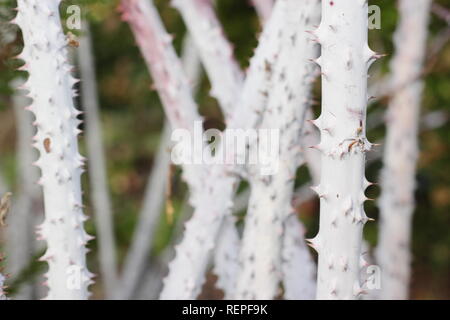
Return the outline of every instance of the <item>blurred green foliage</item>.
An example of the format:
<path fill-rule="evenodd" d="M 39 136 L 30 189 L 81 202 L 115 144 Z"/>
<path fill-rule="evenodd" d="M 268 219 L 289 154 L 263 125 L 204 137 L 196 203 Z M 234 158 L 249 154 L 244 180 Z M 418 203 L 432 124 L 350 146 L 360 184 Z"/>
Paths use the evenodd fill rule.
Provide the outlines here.
<path fill-rule="evenodd" d="M 151 90 L 151 79 L 128 26 L 121 21 L 117 8 L 118 0 L 67 0 L 62 3 L 61 10 L 64 17 L 68 5 L 75 4 L 81 7 L 84 18 L 89 19 L 93 36 L 104 137 L 108 163 L 108 174 L 113 203 L 119 258 L 121 262 L 129 245 L 141 205 L 145 184 L 151 170 L 153 158 L 158 145 L 164 120 L 164 115 L 156 92 Z M 450 215 L 450 194 L 449 123 L 435 130 L 422 132 L 420 136 L 421 155 L 417 173 L 416 211 L 414 220 L 413 241 L 413 269 L 412 289 L 414 298 L 450 298 Z M 8 82 L 19 73 L 13 70 L 20 64 L 10 58 L 22 50 L 20 35 L 17 40 L 0 48 L 0 147 L 2 171 L 11 185 L 15 185 L 16 168 L 15 159 L 15 131 Z M 236 55 L 242 67 L 246 68 L 257 42 L 260 26 L 253 8 L 244 0 L 217 0 L 218 15 L 228 37 L 234 45 Z M 425 79 L 426 83 L 423 102 L 423 113 L 439 110 L 445 111 L 448 117 L 450 102 L 450 47 L 448 43 L 439 53 Z M 389 61 L 393 54 L 392 36 L 397 24 L 396 1 L 374 0 L 369 2 L 380 6 L 382 15 L 381 30 L 370 30 L 370 46 L 377 52 L 387 53 L 388 57 L 376 63 L 372 68 L 373 73 L 387 74 L 389 70 Z M 155 0 L 169 32 L 174 35 L 174 45 L 179 53 L 186 30 L 178 12 L 170 6 L 170 0 Z M 207 124 L 223 128 L 222 117 L 215 100 L 208 95 L 210 85 L 204 74 L 196 97 Z M 308 228 L 308 237 L 314 235 L 318 228 L 318 205 L 315 199 L 297 209 Z M 158 254 L 170 240 L 173 225 L 162 215 L 160 226 L 156 235 L 154 254 Z M 173 192 L 172 196 L 177 216 L 183 207 L 186 191 L 178 170 L 173 179 Z M 430 29 L 430 45 L 435 40 L 438 34 L 449 25 L 433 14 Z M 371 223 L 365 229 L 365 235 L 372 247 L 377 245 L 377 223 Z M 380 160 L 367 167 L 367 175 L 370 181 L 378 181 Z M 90 245 L 94 251 L 89 256 L 91 270 L 99 273 L 95 239 Z M 385 132 L 384 126 L 368 132 L 371 142 L 382 138 Z M 88 215 L 92 215 L 87 178 L 84 174 L 85 201 Z M 307 169 L 301 168 L 298 173 L 297 186 L 309 180 Z M 378 218 L 378 209 L 375 202 L 366 206 L 369 217 Z M 385 109 L 387 105 L 385 99 L 371 106 L 370 113 Z M 376 198 L 379 193 L 378 187 L 372 187 L 368 196 Z M 95 227 L 91 219 L 87 225 L 89 232 L 95 234 Z M 320 84 L 318 80 L 315 100 L 320 101 Z M 10 18 L 14 14 L 2 13 L 2 18 Z M 320 104 L 315 107 L 315 114 L 320 113 Z M 449 5 L 447 0 L 438 0 L 443 5 Z M 5 0 L 11 8 L 15 1 Z"/>

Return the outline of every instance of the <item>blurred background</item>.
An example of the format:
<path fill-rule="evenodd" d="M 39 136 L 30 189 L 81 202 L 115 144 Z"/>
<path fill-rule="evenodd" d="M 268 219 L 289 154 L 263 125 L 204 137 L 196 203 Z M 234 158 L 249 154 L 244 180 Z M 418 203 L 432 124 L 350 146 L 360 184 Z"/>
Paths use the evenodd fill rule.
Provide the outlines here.
<path fill-rule="evenodd" d="M 106 154 L 108 182 L 111 194 L 119 266 L 121 265 L 129 247 L 142 203 L 146 184 L 162 134 L 164 114 L 156 92 L 151 89 L 152 81 L 129 28 L 121 19 L 117 10 L 118 0 L 75 0 L 62 2 L 61 11 L 64 16 L 67 6 L 74 4 L 81 6 L 83 18 L 90 22 L 101 112 L 101 121 Z M 450 47 L 448 43 L 432 48 L 449 37 L 449 20 L 432 13 L 431 18 L 429 44 L 430 48 L 424 72 L 425 86 L 422 115 L 435 115 L 431 128 L 423 128 L 420 134 L 420 156 L 417 173 L 416 208 L 414 222 L 412 249 L 413 253 L 412 299 L 450 299 L 450 163 L 449 158 L 450 126 L 447 120 L 450 109 Z M 10 58 L 21 52 L 22 42 L 20 35 L 13 42 L 2 39 L 0 49 L 0 172 L 9 188 L 16 197 L 18 171 L 16 122 L 12 105 L 12 91 L 8 84 L 22 72 L 15 70 L 21 63 Z M 258 18 L 253 8 L 247 0 L 217 0 L 218 15 L 230 40 L 234 44 L 235 54 L 244 70 L 257 44 L 257 37 L 261 30 Z M 389 55 L 372 66 L 370 83 L 378 83 L 389 71 L 389 61 L 393 54 L 392 36 L 397 24 L 396 1 L 374 0 L 369 2 L 381 7 L 381 30 L 370 30 L 370 45 L 373 50 Z M 176 232 L 176 223 L 184 206 L 187 191 L 177 168 L 171 175 L 170 201 L 174 209 L 174 220 L 168 219 L 166 207 L 162 210 L 149 262 L 153 261 L 170 243 Z M 210 85 L 203 72 L 197 87 L 197 99 L 201 113 L 205 118 L 205 127 L 225 128 L 216 100 L 209 96 Z M 166 27 L 174 36 L 174 46 L 180 52 L 186 29 L 178 12 L 170 6 L 170 0 L 155 0 Z M 45 263 L 34 260 L 18 275 L 11 275 L 10 291 L 13 295 L 26 283 L 37 281 L 46 268 Z M 307 238 L 313 237 L 318 231 L 318 199 L 313 199 L 296 208 L 307 229 Z M 97 240 L 88 243 L 92 251 L 88 256 L 90 271 L 99 274 Z M 89 176 L 86 172 L 83 177 L 85 213 L 91 217 L 93 213 L 90 196 Z M 372 249 L 377 245 L 377 222 L 367 224 L 363 232 Z M 214 276 L 210 275 L 201 298 L 221 298 L 221 293 L 214 289 Z M 385 128 L 381 121 L 367 132 L 370 142 L 383 139 Z M 376 160 L 368 163 L 367 174 L 370 181 L 378 181 L 381 162 Z M 369 107 L 369 114 L 380 115 L 386 108 L 389 96 L 380 99 Z M 8 10 L 1 10 L 0 36 L 5 37 L 6 21 L 14 15 Z M 102 280 L 99 276 L 92 288 L 94 300 L 103 298 Z M 367 215 L 377 220 L 378 212 L 376 202 L 366 204 Z M 309 181 L 307 168 L 299 168 L 297 186 Z M 316 82 L 315 92 L 317 104 L 313 108 L 318 115 L 320 109 L 320 81 Z M 95 220 L 91 219 L 85 224 L 88 233 L 96 235 Z M 378 187 L 371 187 L 368 197 L 377 198 L 379 193 Z M 86 154 L 84 140 L 82 135 L 80 141 L 82 154 Z M 450 7 L 449 0 L 437 0 L 436 3 Z M 5 7 L 12 8 L 15 1 L 4 0 Z M 5 236 L 1 230 L 3 236 L 0 246 L 0 252 L 4 252 Z M 81 35 L 80 31 L 72 31 L 75 35 Z M 246 189 L 244 182 L 240 189 Z M 38 250 L 36 257 L 43 253 Z M 241 217 L 246 212 L 238 212 Z"/>

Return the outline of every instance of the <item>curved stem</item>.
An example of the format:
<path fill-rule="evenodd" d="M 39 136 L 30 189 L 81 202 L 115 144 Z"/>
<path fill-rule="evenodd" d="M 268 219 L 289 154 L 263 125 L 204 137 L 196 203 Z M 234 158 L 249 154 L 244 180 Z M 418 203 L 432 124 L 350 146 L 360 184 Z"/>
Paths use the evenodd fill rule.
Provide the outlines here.
<path fill-rule="evenodd" d="M 380 294 L 380 299 L 407 299 L 409 294 L 410 268 L 410 242 L 414 204 L 415 174 L 418 151 L 418 134 L 423 82 L 417 78 L 423 66 L 426 50 L 426 43 L 431 0 L 422 0 L 412 1 L 399 0 L 400 21 L 398 28 L 394 36 L 396 53 L 392 61 L 392 87 L 396 88 L 405 83 L 409 83 L 394 94 L 389 105 L 387 120 L 387 130 L 385 151 L 383 159 L 384 166 L 381 175 L 380 218 L 380 228 L 379 243 L 376 252 L 376 256 L 382 272 L 382 286 Z"/>
<path fill-rule="evenodd" d="M 216 165 L 205 166 L 208 173 L 204 175 L 203 191 L 201 197 L 192 202 L 195 208 L 192 219 L 187 223 L 183 240 L 177 248 L 175 259 L 170 263 L 168 276 L 165 280 L 165 285 L 161 295 L 162 299 L 195 299 L 199 293 L 204 280 L 204 275 L 213 249 L 220 231 L 224 217 L 231 213 L 235 189 L 239 180 L 235 173 L 235 166 Z M 259 45 L 251 62 L 247 77 L 239 99 L 233 113 L 228 122 L 228 129 L 235 129 L 246 130 L 252 128 L 256 125 L 265 106 L 270 86 L 271 71 L 270 66 L 276 61 L 281 42 L 278 35 L 280 30 L 284 30 L 283 10 L 279 9 L 277 14 L 270 20 L 261 37 Z M 231 153 L 227 155 L 227 159 L 235 156 L 233 147 L 221 144 L 221 149 Z"/>

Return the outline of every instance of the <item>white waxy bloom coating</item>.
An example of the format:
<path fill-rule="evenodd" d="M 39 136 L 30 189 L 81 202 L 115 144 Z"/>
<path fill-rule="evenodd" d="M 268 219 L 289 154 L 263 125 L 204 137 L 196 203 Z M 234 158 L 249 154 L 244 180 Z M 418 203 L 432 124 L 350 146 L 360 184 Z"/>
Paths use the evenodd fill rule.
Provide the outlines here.
<path fill-rule="evenodd" d="M 78 64 L 80 69 L 81 83 L 82 102 L 85 113 L 85 117 L 87 148 L 88 155 L 90 159 L 88 165 L 89 179 L 92 195 L 92 202 L 94 209 L 94 216 L 96 224 L 98 239 L 102 283 L 104 287 L 105 296 L 108 300 L 112 297 L 117 286 L 118 277 L 117 270 L 116 247 L 114 234 L 113 215 L 111 207 L 111 203 L 107 180 L 106 164 L 102 139 L 102 130 L 100 120 L 100 110 L 97 92 L 97 88 L 91 36 L 87 20 L 83 22 L 85 35 L 80 40 L 80 47 L 78 50 Z"/>
<path fill-rule="evenodd" d="M 0 273 L 0 300 L 7 300 L 6 293 L 4 292 L 5 278 L 3 275 L 3 274 Z"/>
<path fill-rule="evenodd" d="M 197 107 L 193 98 L 189 81 L 184 72 L 182 64 L 171 44 L 171 38 L 167 33 L 152 1 L 122 0 L 121 4 L 122 16 L 130 25 L 142 54 L 150 71 L 172 129 L 184 129 L 193 134 L 195 121 L 202 121 L 197 111 Z M 181 261 L 180 272 L 171 272 L 168 274 L 174 274 L 176 278 L 172 292 L 177 296 L 172 298 L 183 297 L 187 294 L 191 295 L 194 288 L 191 275 L 186 273 L 187 269 L 194 274 L 204 274 L 206 266 L 202 263 L 196 263 L 190 260 L 190 252 L 208 253 L 204 246 L 210 247 L 214 244 L 215 236 L 210 240 L 210 234 L 205 226 L 210 226 L 209 221 L 203 221 L 197 218 L 190 221 L 186 226 L 186 234 L 193 238 L 186 237 L 186 247 L 181 249 L 181 254 L 176 255 Z M 205 174 L 202 167 L 197 165 L 183 165 L 183 176 L 189 187 L 191 204 L 195 206 L 204 195 L 202 191 Z M 214 218 L 213 214 L 205 216 L 205 219 Z M 204 242 L 202 237 L 206 237 Z"/>
<path fill-rule="evenodd" d="M 407 299 L 409 295 L 410 269 L 410 242 L 414 204 L 415 172 L 418 155 L 418 132 L 423 82 L 418 79 L 422 69 L 426 50 L 426 43 L 431 0 L 410 1 L 406 0 L 400 0 L 399 4 L 400 18 L 399 25 L 394 37 L 396 53 L 391 63 L 392 75 L 390 86 L 395 92 L 389 105 L 387 120 L 387 131 L 385 151 L 383 159 L 384 166 L 381 174 L 380 219 L 380 234 L 376 257 L 382 273 L 380 299 Z"/>
<path fill-rule="evenodd" d="M 194 41 L 199 54 L 204 65 L 212 86 L 212 96 L 216 97 L 227 119 L 233 111 L 243 83 L 243 75 L 234 57 L 232 47 L 225 37 L 221 25 L 214 13 L 211 0 L 176 0 L 172 3 L 180 12 Z"/>
<path fill-rule="evenodd" d="M 316 291 L 316 265 L 305 243 L 304 238 L 305 231 L 303 225 L 294 213 L 285 220 L 284 229 L 282 255 L 282 265 L 281 267 L 283 275 L 284 295 L 284 299 L 295 300 L 310 300 L 315 299 Z"/>
<path fill-rule="evenodd" d="M 16 122 L 17 134 L 18 181 L 19 191 L 16 199 L 13 200 L 11 211 L 7 218 L 7 239 L 6 243 L 7 255 L 6 266 L 8 274 L 16 276 L 26 267 L 32 258 L 36 246 L 34 233 L 34 229 L 37 223 L 42 220 L 41 216 L 42 210 L 40 209 L 42 196 L 40 187 L 36 183 L 39 178 L 39 170 L 30 164 L 37 159 L 37 150 L 30 147 L 35 128 L 32 125 L 34 118 L 32 114 L 23 108 L 29 104 L 29 99 L 27 99 L 17 91 L 13 97 L 14 110 Z M 22 286 L 14 296 L 17 300 L 27 300 L 32 298 L 33 291 L 32 284 Z M 24 79 L 15 79 L 13 85 L 14 87 L 23 85 Z"/>
<path fill-rule="evenodd" d="M 309 242 L 319 253 L 318 266 L 317 299 L 355 299 L 362 293 L 359 281 L 360 270 L 359 263 L 360 259 L 363 227 L 368 219 L 364 212 L 363 204 L 367 199 L 364 193 L 365 189 L 369 184 L 364 176 L 365 160 L 365 153 L 372 148 L 365 135 L 367 96 L 367 71 L 372 61 L 378 57 L 368 46 L 368 7 L 367 0 L 336 0 L 322 2 L 322 20 L 319 28 L 315 33 L 322 48 L 322 56 L 316 61 L 322 67 L 322 113 L 314 123 L 321 130 L 321 143 L 316 147 L 321 153 L 321 182 L 315 189 L 320 198 L 320 225 L 319 234 Z"/>
<path fill-rule="evenodd" d="M 165 281 L 165 285 L 161 295 L 161 299 L 195 299 L 199 294 L 204 281 L 204 275 L 213 249 L 220 231 L 224 216 L 231 214 L 235 190 L 239 180 L 233 171 L 236 166 L 212 165 L 207 167 L 208 175 L 205 174 L 202 197 L 193 203 L 195 208 L 193 216 L 186 226 L 183 240 L 176 250 L 176 256 L 169 266 L 169 273 Z M 265 107 L 267 100 L 271 75 L 270 70 L 271 65 L 275 62 L 280 51 L 281 39 L 278 34 L 286 27 L 283 17 L 284 11 L 281 6 L 274 8 L 274 13 L 263 32 L 260 39 L 260 43 L 250 63 L 250 67 L 242 91 L 232 115 L 227 123 L 228 128 L 244 130 L 255 127 Z M 222 146 L 229 153 L 225 154 L 232 158 L 235 152 L 232 146 Z"/>
<path fill-rule="evenodd" d="M 278 287 L 282 277 L 281 263 L 282 259 L 283 231 L 286 219 L 292 211 L 291 205 L 294 189 L 295 172 L 300 163 L 300 140 L 306 111 L 309 106 L 311 89 L 315 66 L 310 60 L 315 57 L 315 46 L 308 33 L 320 20 L 320 2 L 316 0 L 299 1 L 293 0 L 281 0 L 275 5 L 281 9 L 285 26 L 281 33 L 282 40 L 281 49 L 278 60 L 271 67 L 273 86 L 260 128 L 270 130 L 279 130 L 279 149 L 275 149 L 278 165 L 274 166 L 275 171 L 270 175 L 261 175 L 262 164 L 251 166 L 249 175 L 251 192 L 240 256 L 241 269 L 237 282 L 236 299 L 272 299 L 277 295 Z M 314 287 L 314 281 L 311 277 L 309 286 Z M 277 148 L 272 140 L 269 148 Z M 261 150 L 250 150 L 261 154 Z M 265 147 L 260 144 L 257 149 Z M 299 268 L 298 272 L 305 271 Z"/>
<path fill-rule="evenodd" d="M 45 213 L 45 219 L 39 230 L 40 238 L 47 241 L 47 251 L 41 259 L 48 262 L 47 284 L 49 288 L 47 299 L 88 299 L 88 288 L 92 276 L 86 267 L 86 242 L 92 238 L 84 232 L 83 223 L 87 218 L 82 211 L 82 203 L 80 178 L 84 159 L 78 152 L 77 136 L 81 131 L 77 128 L 81 121 L 77 119 L 79 112 L 74 108 L 72 87 L 77 82 L 70 74 L 71 67 L 67 61 L 67 44 L 62 28 L 58 9 L 60 0 L 18 0 L 18 13 L 15 21 L 22 30 L 25 47 L 20 56 L 25 62 L 23 69 L 29 72 L 29 78 L 25 86 L 33 102 L 28 108 L 36 117 L 35 123 L 37 130 L 34 146 L 40 151 L 40 157 L 35 163 L 41 170 L 42 176 L 39 182 L 43 186 Z"/>

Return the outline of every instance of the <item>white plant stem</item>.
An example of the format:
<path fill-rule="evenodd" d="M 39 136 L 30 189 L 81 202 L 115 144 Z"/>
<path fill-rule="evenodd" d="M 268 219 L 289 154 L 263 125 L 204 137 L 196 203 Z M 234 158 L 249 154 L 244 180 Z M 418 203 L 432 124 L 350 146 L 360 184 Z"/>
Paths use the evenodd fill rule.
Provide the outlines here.
<path fill-rule="evenodd" d="M 88 23 L 89 22 L 85 21 L 84 34 L 80 40 L 80 47 L 78 50 L 78 62 L 80 70 L 81 82 L 81 93 L 82 103 L 85 113 L 86 136 L 87 142 L 87 152 L 90 159 L 88 166 L 89 180 L 91 189 L 94 214 L 98 235 L 100 268 L 105 295 L 107 299 L 111 298 L 118 282 L 116 251 L 111 203 L 107 180 L 106 164 L 102 139 L 102 131 L 99 112 L 99 102 L 98 98 L 95 71 L 95 65 L 93 57 L 92 41 Z"/>
<path fill-rule="evenodd" d="M 212 96 L 216 97 L 227 121 L 231 116 L 241 92 L 243 81 L 243 74 L 234 58 L 232 46 L 225 37 L 221 26 L 214 12 L 213 1 L 209 0 L 202 0 L 184 1 L 173 1 L 174 6 L 180 11 L 194 41 L 212 86 Z M 226 298 L 231 297 L 231 292 L 234 288 L 235 280 L 237 274 L 238 252 L 240 244 L 240 239 L 232 216 L 228 215 L 223 221 L 214 253 L 214 273 L 218 276 L 217 287 L 223 290 Z"/>
<path fill-rule="evenodd" d="M 272 68 L 274 83 L 260 129 L 279 130 L 278 166 L 273 174 L 265 176 L 260 174 L 261 166 L 250 168 L 250 176 L 251 194 L 247 213 L 240 257 L 241 270 L 237 282 L 236 299 L 273 299 L 277 294 L 282 275 L 281 266 L 281 255 L 283 244 L 284 222 L 292 211 L 291 204 L 294 188 L 295 174 L 300 162 L 300 153 L 299 140 L 303 127 L 305 113 L 309 106 L 312 82 L 315 66 L 310 60 L 314 58 L 316 53 L 314 42 L 310 40 L 310 35 L 306 32 L 319 22 L 320 16 L 320 2 L 316 0 L 310 0 L 301 2 L 293 0 L 279 0 L 277 5 L 283 6 L 286 26 L 283 32 L 282 47 L 277 63 Z M 311 277 L 309 286 L 315 281 Z M 261 150 L 250 150 L 255 153 Z"/>
<path fill-rule="evenodd" d="M 195 176 L 197 182 L 202 181 L 202 193 L 196 192 L 195 188 L 191 189 L 191 202 L 196 209 L 193 218 L 187 223 L 184 239 L 177 248 L 177 254 L 174 261 L 170 265 L 169 277 L 165 279 L 165 286 L 161 295 L 163 299 L 185 298 L 194 299 L 200 291 L 210 254 L 219 232 L 223 217 L 230 212 L 237 177 L 229 173 L 227 168 L 222 165 L 212 165 L 203 170 L 208 174 L 188 174 L 188 179 Z M 252 60 L 247 80 L 244 85 L 243 93 L 238 104 L 238 112 L 234 112 L 229 124 L 229 128 L 242 129 L 252 128 L 259 118 L 267 99 L 271 64 L 275 61 L 280 48 L 279 32 L 285 28 L 282 5 L 277 14 L 273 15 L 277 18 L 271 20 L 261 38 L 261 44 Z M 170 83 L 171 77 L 179 77 L 182 72 L 177 66 L 176 55 L 169 52 L 170 46 L 161 22 L 152 4 L 147 2 L 123 1 L 122 5 L 125 19 L 129 21 L 142 51 L 152 72 L 155 83 L 159 78 L 167 81 L 156 85 L 161 92 Z M 185 86 L 182 82 L 177 88 L 184 88 L 168 99 L 164 92 L 160 93 L 168 115 L 172 122 L 183 122 L 177 127 L 188 128 L 197 117 L 190 117 L 193 113 L 190 98 L 184 90 Z M 186 108 L 177 111 L 178 103 L 189 103 Z M 209 177 L 206 181 L 201 177 Z M 161 74 L 161 70 L 168 71 Z M 187 115 L 181 114 L 188 111 Z"/>
<path fill-rule="evenodd" d="M 183 70 L 182 64 L 175 51 L 172 45 L 172 38 L 166 31 L 155 7 L 153 1 L 127 0 L 122 0 L 121 5 L 122 15 L 122 19 L 129 23 L 148 68 L 151 72 L 155 87 L 159 94 L 163 104 L 166 114 L 173 129 L 177 128 L 192 129 L 195 121 L 201 120 L 197 110 L 196 104 L 193 98 L 189 82 Z"/>
<path fill-rule="evenodd" d="M 47 251 L 41 259 L 47 261 L 49 269 L 46 275 L 49 289 L 47 299 L 88 299 L 88 288 L 92 276 L 86 267 L 86 244 L 90 237 L 84 230 L 83 223 L 87 218 L 82 211 L 82 203 L 80 178 L 84 159 L 78 152 L 77 136 L 80 131 L 77 127 L 80 122 L 77 118 L 79 112 L 74 108 L 72 87 L 76 82 L 69 72 L 71 68 L 67 61 L 66 41 L 62 28 L 58 8 L 61 1 L 55 0 L 42 1 L 38 0 L 18 0 L 18 13 L 15 19 L 22 31 L 25 47 L 20 56 L 26 62 L 23 69 L 29 72 L 29 78 L 25 86 L 33 102 L 28 108 L 36 117 L 35 123 L 37 130 L 34 146 L 40 151 L 40 157 L 35 163 L 41 170 L 42 176 L 38 183 L 43 186 L 45 213 L 45 220 L 39 228 L 40 238 L 47 241 Z"/>
<path fill-rule="evenodd" d="M 309 274 L 307 270 L 313 269 L 305 265 L 303 257 L 302 250 L 292 251 L 292 245 L 301 244 L 293 236 L 298 237 L 298 226 L 287 222 L 286 227 L 291 229 L 289 230 L 285 229 L 284 240 L 283 256 L 291 256 L 291 259 L 283 258 L 282 264 L 283 274 L 283 281 L 285 289 L 285 298 L 290 299 L 302 299 L 302 292 L 297 289 L 301 287 L 296 284 L 303 280 L 302 276 L 305 275 L 297 270 L 306 270 L 305 274 Z M 309 124 L 306 124 L 307 131 L 302 134 L 302 144 L 304 148 L 303 152 L 306 159 L 308 168 L 312 177 L 313 184 L 318 184 L 320 181 L 320 157 L 319 153 L 311 149 L 306 148 L 318 142 L 318 136 L 316 128 L 310 128 Z M 432 112 L 422 118 L 422 130 L 429 130 L 437 128 L 443 125 L 447 120 L 445 116 L 442 112 Z M 312 199 L 316 195 L 307 184 L 300 187 L 296 190 L 292 201 L 295 208 Z M 236 197 L 233 210 L 235 213 L 246 209 L 250 194 L 249 190 L 245 190 Z M 381 152 L 375 152 L 373 156 L 367 162 L 368 165 L 381 158 Z M 364 251 L 368 251 L 363 249 L 362 256 L 363 259 L 367 259 Z M 289 216 L 288 221 L 294 220 L 294 216 Z M 384 145 L 383 140 L 379 144 Z M 308 120 L 310 115 L 306 115 Z M 373 296 L 364 298 L 373 298 Z M 299 281 L 295 281 L 296 277 Z"/>
<path fill-rule="evenodd" d="M 391 100 L 387 117 L 387 133 L 385 151 L 383 159 L 384 166 L 381 174 L 380 219 L 380 232 L 378 248 L 376 252 L 377 262 L 381 266 L 382 278 L 381 299 L 407 299 L 409 295 L 410 267 L 411 258 L 410 249 L 410 243 L 413 213 L 414 209 L 415 173 L 418 154 L 418 132 L 423 83 L 418 77 L 422 71 L 426 50 L 426 43 L 431 0 L 418 0 L 413 2 L 405 0 L 399 0 L 400 21 L 394 37 L 396 53 L 391 63 L 392 75 L 391 88 L 402 88 L 396 91 Z"/>
<path fill-rule="evenodd" d="M 180 128 L 193 132 L 194 122 L 202 120 L 197 112 L 197 107 L 193 99 L 189 83 L 183 71 L 182 65 L 170 43 L 170 38 L 164 28 L 156 9 L 151 1 L 122 0 L 123 19 L 128 21 L 134 33 L 136 39 L 150 71 L 170 122 L 173 129 Z M 191 197 L 190 202 L 195 205 L 201 196 L 204 173 L 199 166 L 191 165 L 183 165 L 183 176 L 189 187 Z M 199 249 L 201 253 L 204 245 L 212 245 L 212 241 L 197 241 L 197 232 L 186 232 L 194 237 L 183 251 L 188 253 L 190 249 L 194 250 Z M 189 277 L 175 282 L 176 290 L 181 296 L 190 290 Z M 198 265 L 204 265 L 191 261 L 184 253 L 177 256 L 183 257 L 182 266 L 185 270 Z M 200 229 L 205 234 L 209 233 L 204 226 L 208 225 L 200 221 Z M 201 238 L 202 234 L 198 234 L 198 238 Z"/>
<path fill-rule="evenodd" d="M 294 300 L 310 300 L 315 298 L 316 292 L 316 271 L 317 267 L 305 243 L 304 236 L 306 231 L 296 214 L 290 214 L 284 222 L 284 227 L 281 268 L 282 272 L 282 278 L 284 289 L 284 298 Z M 305 122 L 302 135 L 300 139 L 302 148 L 302 157 L 307 166 L 314 184 L 320 183 L 320 156 L 308 147 L 319 141 L 319 135 L 318 130 L 309 122 Z M 316 194 L 307 186 L 303 186 L 295 190 L 291 203 L 294 208 L 311 199 Z M 309 109 L 306 115 L 307 120 L 311 118 L 312 113 Z"/>
<path fill-rule="evenodd" d="M 367 71 L 372 61 L 378 56 L 369 49 L 367 41 L 368 33 L 368 5 L 366 0 L 336 0 L 322 2 L 322 21 L 315 33 L 322 48 L 322 56 L 316 61 L 322 67 L 322 113 L 314 123 L 321 130 L 321 143 L 316 147 L 321 153 L 321 182 L 315 189 L 320 198 L 320 221 L 319 234 L 309 242 L 319 253 L 318 266 L 317 299 L 356 299 L 362 292 L 359 280 L 361 247 L 363 226 L 368 219 L 364 212 L 363 204 L 367 199 L 364 193 L 365 189 L 369 184 L 365 178 L 365 153 L 372 148 L 365 135 L 367 96 Z"/>
<path fill-rule="evenodd" d="M 163 204 L 164 195 L 166 191 L 167 179 L 169 175 L 170 159 L 170 126 L 167 122 L 164 127 L 160 146 L 158 150 L 152 171 L 149 178 L 144 197 L 142 208 L 140 212 L 136 230 L 133 236 L 132 244 L 125 259 L 122 275 L 120 290 L 116 291 L 118 299 L 131 299 L 138 285 L 140 278 L 144 271 L 154 236 L 154 232 Z M 192 88 L 194 91 L 200 77 L 201 66 L 197 51 L 195 48 L 192 38 L 188 34 L 183 43 L 182 64 Z"/>
<path fill-rule="evenodd" d="M 11 212 L 7 218 L 7 225 L 6 232 L 7 236 L 6 249 L 8 258 L 6 267 L 8 274 L 17 276 L 30 261 L 35 248 L 35 240 L 32 234 L 38 215 L 41 211 L 37 209 L 41 195 L 39 188 L 35 184 L 38 178 L 38 169 L 30 165 L 36 158 L 36 151 L 30 147 L 33 134 L 33 116 L 23 108 L 29 103 L 27 99 L 16 92 L 12 97 L 12 101 L 16 121 L 17 147 L 16 155 L 18 164 L 18 196 L 13 199 L 12 203 Z M 17 38 L 17 29 L 11 24 L 6 22 L 1 24 L 0 29 L 2 29 L 1 41 L 5 44 L 12 42 Z M 33 297 L 33 287 L 30 283 L 20 287 L 20 291 L 15 294 L 15 299 L 25 300 Z M 2 175 L 0 186 L 0 194 L 4 194 L 9 188 L 4 180 Z M 18 78 L 13 80 L 12 85 L 13 90 L 24 83 L 24 79 Z M 0 0 L 0 13 L 7 16 L 5 0 Z"/>

